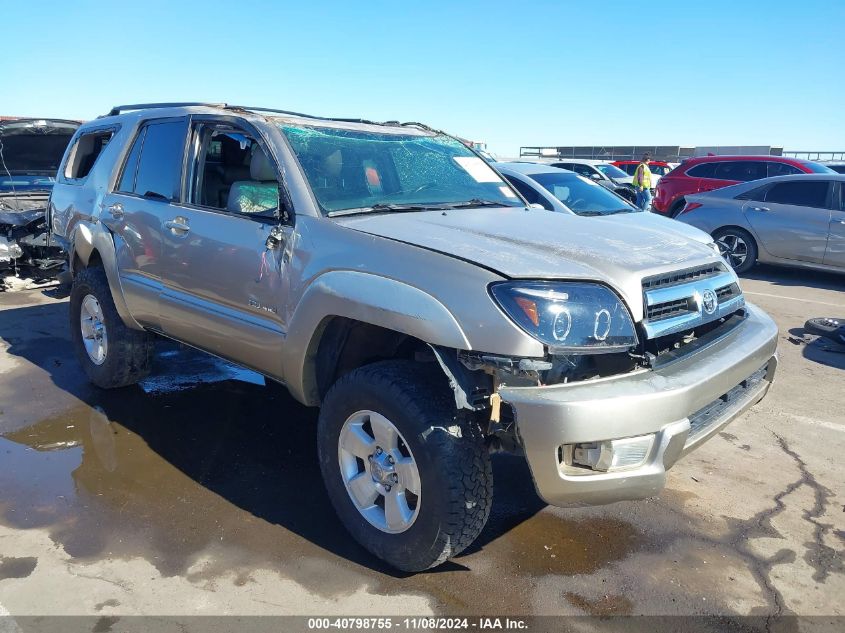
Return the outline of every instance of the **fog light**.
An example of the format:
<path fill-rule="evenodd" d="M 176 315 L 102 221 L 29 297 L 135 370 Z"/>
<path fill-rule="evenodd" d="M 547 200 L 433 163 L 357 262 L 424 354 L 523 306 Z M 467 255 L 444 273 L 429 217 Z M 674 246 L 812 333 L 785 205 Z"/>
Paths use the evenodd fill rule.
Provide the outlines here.
<path fill-rule="evenodd" d="M 569 465 L 589 468 L 593 470 L 605 472 L 634 468 L 643 465 L 648 458 L 655 438 L 654 433 L 649 435 L 598 442 L 574 444 L 564 447 L 563 453 L 568 458 Z"/>

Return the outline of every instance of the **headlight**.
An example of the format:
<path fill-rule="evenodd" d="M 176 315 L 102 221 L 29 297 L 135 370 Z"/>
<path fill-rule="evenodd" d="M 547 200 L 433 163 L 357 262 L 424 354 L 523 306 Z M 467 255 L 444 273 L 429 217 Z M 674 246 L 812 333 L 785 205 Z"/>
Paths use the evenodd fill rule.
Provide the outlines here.
<path fill-rule="evenodd" d="M 530 281 L 526 282 L 507 282 L 492 285 L 490 290 L 494 298 L 510 318 L 534 338 L 549 346 L 551 352 L 560 354 L 617 352 L 636 346 L 637 339 L 632 320 L 626 308 L 614 292 L 599 284 L 574 282 L 570 283 Z"/>

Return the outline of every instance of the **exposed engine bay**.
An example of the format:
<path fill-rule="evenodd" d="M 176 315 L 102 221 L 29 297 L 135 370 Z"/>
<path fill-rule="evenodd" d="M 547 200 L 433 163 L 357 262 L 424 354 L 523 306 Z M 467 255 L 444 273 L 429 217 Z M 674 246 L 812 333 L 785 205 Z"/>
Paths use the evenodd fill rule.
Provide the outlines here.
<path fill-rule="evenodd" d="M 0 120 L 0 278 L 9 276 L 33 278 L 36 282 L 55 277 L 65 266 L 66 256 L 60 245 L 50 236 L 46 215 L 48 201 L 59 165 L 68 144 L 79 124 L 73 121 L 37 119 Z"/>

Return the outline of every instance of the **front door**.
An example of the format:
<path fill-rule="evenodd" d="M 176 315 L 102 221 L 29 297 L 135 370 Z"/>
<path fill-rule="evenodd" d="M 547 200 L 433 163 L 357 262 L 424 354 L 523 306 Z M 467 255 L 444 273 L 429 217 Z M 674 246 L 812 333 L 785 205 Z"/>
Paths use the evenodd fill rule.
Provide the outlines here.
<path fill-rule="evenodd" d="M 793 180 L 776 183 L 767 188 L 759 190 L 762 195 L 755 196 L 764 200 L 752 200 L 744 204 L 743 209 L 747 219 L 760 239 L 762 248 L 775 257 L 822 264 L 827 246 L 831 212 L 829 206 L 829 180 L 807 180 L 803 177 L 799 180 Z"/>
<path fill-rule="evenodd" d="M 163 236 L 164 251 L 162 305 L 162 327 L 165 334 L 274 377 L 281 378 L 281 348 L 284 340 L 283 305 L 287 292 L 284 261 L 286 249 L 290 244 L 291 227 L 283 225 L 279 217 L 279 181 L 268 151 L 258 140 L 258 135 L 224 120 L 205 119 L 191 121 L 187 176 L 181 205 L 172 209 L 172 216 L 165 221 Z"/>
<path fill-rule="evenodd" d="M 113 191 L 105 195 L 102 202 L 101 220 L 114 234 L 117 267 L 124 296 L 130 312 L 141 325 L 160 330 L 159 299 L 162 288 L 163 223 L 173 214 L 173 205 L 178 195 L 187 129 L 187 118 L 176 118 L 151 121 L 141 127 L 131 147 Z"/>

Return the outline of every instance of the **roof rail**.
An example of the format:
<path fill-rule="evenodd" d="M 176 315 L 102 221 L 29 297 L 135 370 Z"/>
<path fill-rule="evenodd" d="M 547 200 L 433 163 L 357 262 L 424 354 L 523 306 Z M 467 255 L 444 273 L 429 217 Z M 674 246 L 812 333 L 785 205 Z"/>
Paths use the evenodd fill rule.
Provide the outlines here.
<path fill-rule="evenodd" d="M 231 109 L 263 113 L 280 114 L 317 120 L 328 121 L 380 125 L 382 124 L 370 120 L 358 118 L 348 118 L 328 117 L 278 109 L 261 107 L 226 105 L 226 109 Z"/>
<path fill-rule="evenodd" d="M 108 112 L 106 116 L 113 116 L 125 111 L 159 108 L 177 107 L 198 106 L 204 106 L 220 108 L 228 108 L 227 104 L 223 103 L 187 102 L 167 102 L 163 103 L 131 104 L 115 106 Z"/>

